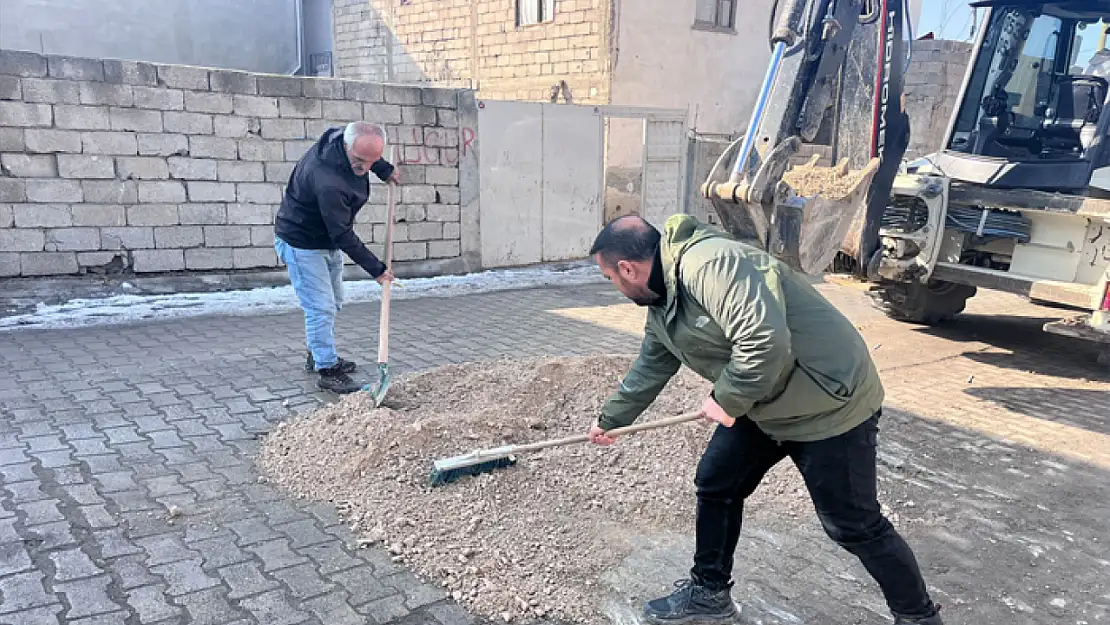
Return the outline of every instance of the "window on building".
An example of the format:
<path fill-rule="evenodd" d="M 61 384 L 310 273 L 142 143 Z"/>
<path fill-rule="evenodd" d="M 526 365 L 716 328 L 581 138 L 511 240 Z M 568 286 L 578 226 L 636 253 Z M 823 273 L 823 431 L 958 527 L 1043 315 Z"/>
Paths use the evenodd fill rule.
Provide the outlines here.
<path fill-rule="evenodd" d="M 696 5 L 695 26 L 703 28 L 718 30 L 733 30 L 735 23 L 735 14 L 736 4 L 735 0 L 697 0 Z"/>
<path fill-rule="evenodd" d="M 524 26 L 554 21 L 554 4 L 555 0 L 516 0 L 517 10 L 517 26 Z"/>

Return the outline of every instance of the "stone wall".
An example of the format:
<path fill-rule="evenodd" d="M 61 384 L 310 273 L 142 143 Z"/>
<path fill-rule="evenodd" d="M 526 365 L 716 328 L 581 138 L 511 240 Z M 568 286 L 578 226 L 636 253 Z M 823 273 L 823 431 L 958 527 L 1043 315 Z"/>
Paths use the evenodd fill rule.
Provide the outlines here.
<path fill-rule="evenodd" d="M 48 56 L 0 50 L 0 277 L 104 273 L 239 270 L 277 267 L 273 243 L 273 220 L 293 165 L 326 128 L 361 119 L 386 124 L 402 173 L 394 251 L 396 261 L 409 262 L 410 273 L 443 273 L 471 269 L 477 252 L 467 238 L 476 239 L 460 206 L 460 162 L 477 170 L 472 155 L 459 155 L 462 129 L 461 116 L 476 115 L 472 92 L 261 74 L 123 61 Z M 377 254 L 385 234 L 386 186 L 377 184 L 355 228 Z"/>
<path fill-rule="evenodd" d="M 549 102 L 553 90 L 565 82 L 573 103 L 609 103 L 608 44 L 609 3 L 598 0 L 556 0 L 553 21 L 520 27 L 516 26 L 516 0 L 439 0 L 435 3 L 393 2 L 385 0 L 334 0 L 336 73 L 344 78 L 473 86 L 483 98 Z M 564 101 L 564 94 L 560 89 L 559 102 Z"/>

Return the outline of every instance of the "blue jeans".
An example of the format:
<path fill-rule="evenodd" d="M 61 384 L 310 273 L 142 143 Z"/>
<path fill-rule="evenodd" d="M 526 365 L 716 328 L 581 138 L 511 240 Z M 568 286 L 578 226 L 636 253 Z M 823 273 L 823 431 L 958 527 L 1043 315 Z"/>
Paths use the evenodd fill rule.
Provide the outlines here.
<path fill-rule="evenodd" d="M 298 298 L 305 317 L 305 326 L 307 345 L 313 357 L 317 371 L 336 365 L 338 361 L 334 336 L 334 323 L 337 312 L 343 307 L 343 260 L 340 250 L 322 250 L 295 248 L 279 237 L 275 237 L 275 249 L 278 257 L 287 267 L 292 286 Z"/>

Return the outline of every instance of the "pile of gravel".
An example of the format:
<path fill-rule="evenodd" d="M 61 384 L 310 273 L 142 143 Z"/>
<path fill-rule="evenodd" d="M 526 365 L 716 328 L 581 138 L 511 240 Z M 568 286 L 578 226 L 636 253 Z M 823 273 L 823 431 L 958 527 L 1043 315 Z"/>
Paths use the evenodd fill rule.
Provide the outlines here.
<path fill-rule="evenodd" d="M 266 439 L 258 461 L 270 478 L 300 496 L 332 502 L 366 545 L 379 543 L 423 579 L 442 585 L 453 598 L 478 615 L 507 621 L 546 618 L 585 623 L 605 622 L 596 601 L 600 573 L 617 565 L 630 549 L 621 536 L 646 531 L 692 531 L 695 499 L 693 481 L 697 461 L 713 429 L 701 421 L 630 436 L 605 449 L 584 443 L 521 456 L 516 466 L 442 486 L 427 486 L 433 460 L 477 449 L 584 433 L 632 361 L 627 357 L 589 357 L 452 365 L 396 381 L 384 408 L 375 409 L 367 394 L 357 393 L 312 414 L 278 426 Z M 754 508 L 795 517 L 811 509 L 797 470 L 785 462 L 770 474 L 750 502 Z M 674 415 L 697 409 L 710 389 L 705 381 L 684 370 L 674 379 L 641 420 Z"/>

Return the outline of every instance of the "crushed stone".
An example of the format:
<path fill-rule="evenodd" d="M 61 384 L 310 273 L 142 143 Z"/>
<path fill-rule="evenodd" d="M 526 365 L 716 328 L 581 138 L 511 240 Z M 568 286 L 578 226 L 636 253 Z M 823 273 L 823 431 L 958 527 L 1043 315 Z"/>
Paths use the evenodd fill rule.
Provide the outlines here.
<path fill-rule="evenodd" d="M 693 480 L 697 462 L 713 429 L 701 421 L 628 436 L 606 449 L 586 443 L 522 455 L 514 466 L 434 488 L 426 485 L 434 460 L 478 449 L 585 433 L 633 360 L 625 355 L 452 365 L 397 379 L 383 408 L 375 409 L 367 393 L 357 393 L 308 415 L 281 424 L 265 439 L 258 462 L 270 480 L 302 497 L 333 503 L 364 546 L 380 545 L 423 580 L 433 582 L 477 616 L 509 623 L 542 619 L 591 624 L 607 622 L 599 607 L 599 574 L 617 565 L 631 549 L 621 536 L 649 531 L 693 532 L 695 497 Z M 765 515 L 800 517 L 813 512 L 797 469 L 785 461 L 771 472 L 746 506 L 746 517 Z M 649 420 L 698 409 L 711 388 L 707 382 L 684 368 L 640 419 Z"/>

